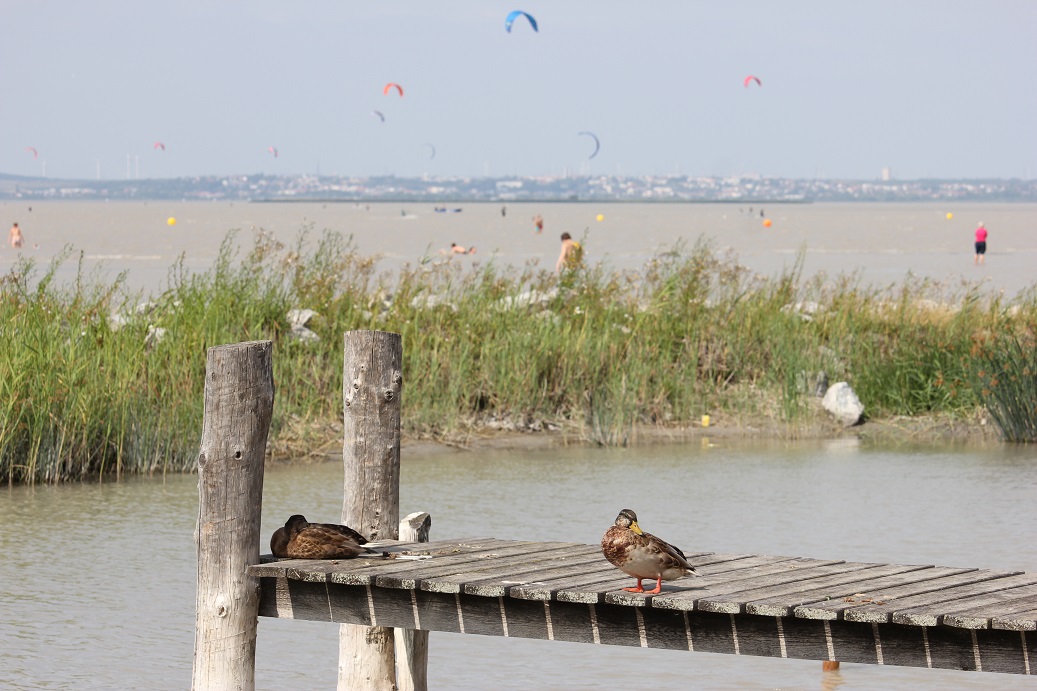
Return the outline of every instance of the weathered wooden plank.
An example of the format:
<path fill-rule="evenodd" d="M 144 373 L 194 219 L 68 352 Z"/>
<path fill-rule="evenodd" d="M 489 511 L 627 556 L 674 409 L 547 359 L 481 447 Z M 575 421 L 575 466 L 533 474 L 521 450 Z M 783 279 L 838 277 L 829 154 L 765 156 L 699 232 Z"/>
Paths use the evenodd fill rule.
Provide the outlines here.
<path fill-rule="evenodd" d="M 785 584 L 767 586 L 728 594 L 725 599 L 730 603 L 741 603 L 743 611 L 749 613 L 749 604 L 755 602 L 770 602 L 773 609 L 780 610 L 770 615 L 787 616 L 791 611 L 792 607 L 804 601 L 801 593 L 829 589 L 835 592 L 846 589 L 849 584 L 855 584 L 874 576 L 901 574 L 926 567 L 902 565 L 874 565 L 856 564 L 860 568 L 849 570 L 850 563 L 833 568 L 847 569 L 831 574 Z M 781 601 L 786 604 L 780 606 Z"/>
<path fill-rule="evenodd" d="M 1037 584 L 1037 574 L 1024 574 L 987 578 L 974 582 L 937 590 L 930 590 L 922 594 L 896 598 L 892 600 L 862 604 L 844 610 L 843 618 L 849 621 L 881 623 L 894 620 L 897 612 L 928 606 L 944 607 L 953 601 L 1019 586 Z M 920 616 L 916 625 L 933 626 L 927 621 L 933 621 Z M 983 573 L 975 574 L 982 578 Z"/>
<path fill-rule="evenodd" d="M 599 550 L 583 552 L 574 552 L 530 564 L 514 567 L 514 570 L 489 574 L 486 577 L 468 580 L 464 584 L 463 589 L 467 594 L 495 597 L 507 595 L 521 599 L 550 599 L 550 589 L 547 588 L 548 597 L 523 597 L 521 593 L 527 592 L 526 587 L 542 593 L 551 579 L 561 582 L 575 574 L 599 573 L 604 576 L 611 565 L 602 558 Z"/>
<path fill-rule="evenodd" d="M 1024 632 L 1037 630 L 1037 606 L 1031 606 L 1030 608 L 1012 613 L 999 613 L 991 618 L 991 628 L 1003 630 Z"/>
<path fill-rule="evenodd" d="M 732 580 L 742 577 L 742 573 L 763 567 L 786 562 L 794 561 L 796 557 L 765 555 L 729 555 L 736 558 L 730 559 L 720 562 L 709 562 L 695 561 L 693 564 L 698 572 L 704 576 L 708 576 L 715 579 L 722 576 L 726 580 Z"/>
<path fill-rule="evenodd" d="M 470 581 L 487 578 L 497 580 L 513 569 L 518 570 L 521 564 L 536 563 L 543 560 L 548 560 L 555 556 L 571 553 L 572 546 L 559 544 L 545 545 L 541 544 L 527 547 L 520 551 L 509 552 L 505 550 L 499 550 L 477 562 L 470 562 L 451 569 L 428 572 L 423 568 L 420 573 L 420 578 L 413 579 L 415 586 L 428 591 L 456 593 L 464 591 L 465 585 Z M 504 595 L 503 591 L 496 594 Z"/>
<path fill-rule="evenodd" d="M 740 597 L 746 599 L 746 613 L 767 616 L 788 616 L 801 605 L 821 599 L 841 599 L 872 587 L 880 587 L 934 577 L 923 575 L 935 570 L 932 566 L 882 565 L 877 567 L 854 572 L 850 574 L 811 580 L 773 588 L 771 592 L 743 593 Z M 804 617 L 800 618 L 816 618 L 835 619 L 835 616 L 817 617 Z"/>
<path fill-rule="evenodd" d="M 537 576 L 540 582 L 513 586 L 508 590 L 511 597 L 545 600 L 558 597 L 561 590 L 567 593 L 559 599 L 572 602 L 586 602 L 593 598 L 586 594 L 590 591 L 604 592 L 631 586 L 633 581 L 601 557 L 601 564 L 576 575 L 561 570 L 557 573 L 546 572 Z M 781 562 L 792 561 L 793 557 L 782 557 L 706 553 L 687 557 L 695 565 L 698 572 L 704 576 L 731 578 L 737 579 L 745 573 Z M 695 578 L 689 577 L 676 582 L 664 584 L 664 588 L 702 587 L 705 581 L 697 582 Z M 583 596 L 572 596 L 575 591 L 582 591 Z M 600 593 L 594 601 L 601 601 Z"/>
<path fill-rule="evenodd" d="M 855 604 L 870 602 L 882 602 L 891 596 L 887 593 L 900 592 L 913 593 L 925 588 L 934 588 L 929 583 L 941 580 L 945 576 L 973 573 L 976 569 L 970 569 L 943 567 L 928 567 L 920 570 L 848 584 L 837 593 L 828 588 L 802 593 L 803 602 L 795 606 L 792 612 L 796 617 L 814 619 L 835 620 L 843 610 Z M 755 602 L 747 605 L 747 612 L 761 615 L 784 616 L 788 614 L 778 614 L 782 610 L 770 608 L 770 603 Z"/>
<path fill-rule="evenodd" d="M 600 559 L 577 565 L 581 568 L 574 577 L 573 570 L 562 567 L 555 569 L 548 569 L 529 575 L 525 582 L 512 583 L 513 578 L 505 582 L 508 586 L 508 596 L 519 599 L 544 600 L 555 599 L 559 590 L 565 588 L 573 588 L 614 581 L 616 577 L 616 568 L 599 556 Z"/>
<path fill-rule="evenodd" d="M 819 565 L 837 564 L 842 562 L 794 558 L 777 562 L 767 563 L 714 576 L 708 574 L 708 567 L 704 567 L 700 578 L 688 577 L 675 581 L 663 583 L 663 592 L 657 596 L 625 593 L 622 589 L 634 585 L 633 579 L 616 570 L 615 578 L 605 581 L 600 581 L 558 588 L 556 598 L 561 601 L 590 603 L 603 602 L 628 606 L 642 607 L 650 605 L 662 608 L 691 610 L 695 608 L 696 601 L 706 592 L 715 593 L 724 588 L 738 589 L 743 584 L 759 578 L 777 574 L 790 574 L 801 569 L 813 568 Z"/>
<path fill-rule="evenodd" d="M 739 572 L 736 577 L 729 580 L 718 580 L 706 577 L 692 581 L 689 585 L 694 586 L 681 591 L 652 596 L 649 605 L 655 608 L 696 610 L 732 614 L 742 611 L 744 603 L 731 601 L 731 594 L 806 580 L 849 570 L 858 570 L 858 566 L 838 560 L 793 559 Z M 609 593 L 605 600 L 617 604 L 636 604 L 629 601 L 628 593 Z"/>
<path fill-rule="evenodd" d="M 885 588 L 880 592 L 857 593 L 835 600 L 813 602 L 796 609 L 796 616 L 800 610 L 817 612 L 817 616 L 808 618 L 832 619 L 841 617 L 844 611 L 871 604 L 882 606 L 895 599 L 932 592 L 960 585 L 975 583 L 983 580 L 1011 575 L 1002 572 L 967 569 L 959 573 L 939 576 L 931 580 L 926 580 Z M 884 618 L 879 618 L 873 623 L 885 623 L 891 620 L 888 616 Z M 864 623 L 872 623 L 871 619 L 864 619 Z M 837 615 L 832 617 L 829 613 Z"/>
<path fill-rule="evenodd" d="M 944 626 L 928 627 L 862 623 L 662 609 L 604 604 L 582 604 L 412 590 L 282 579 L 262 578 L 261 615 L 475 634 L 786 658 L 836 660 L 876 664 L 991 671 L 1026 674 L 1028 659 L 1037 659 L 1032 636 L 1020 631 L 970 630 Z M 284 591 L 279 595 L 274 582 L 280 580 Z"/>
<path fill-rule="evenodd" d="M 605 565 L 598 565 L 576 576 L 564 576 L 552 580 L 550 584 L 553 599 L 561 601 L 588 604 L 602 603 L 604 591 L 633 585 L 633 580 L 620 572 L 613 566 L 606 561 Z"/>
<path fill-rule="evenodd" d="M 894 614 L 893 621 L 900 624 L 933 626 L 937 624 L 944 624 L 966 628 L 988 628 L 990 619 L 994 614 L 1001 611 L 1012 612 L 1018 602 L 1027 607 L 1037 601 L 1037 586 L 1020 586 L 986 594 L 972 596 L 942 603 L 922 606 L 915 609 L 900 611 Z M 947 620 L 949 616 L 959 613 L 964 615 L 957 624 Z M 985 615 L 976 614 L 980 608 L 986 611 Z"/>
<path fill-rule="evenodd" d="M 511 552 L 519 552 L 539 543 L 518 542 L 502 545 L 495 542 L 467 549 L 461 549 L 441 555 L 433 554 L 432 559 L 420 562 L 422 572 L 431 576 L 454 572 L 464 568 L 474 560 L 482 561 L 501 558 L 499 553 L 502 549 Z M 389 561 L 361 570 L 352 571 L 338 570 L 331 574 L 331 580 L 337 583 L 363 585 L 374 582 L 378 577 L 410 573 L 416 568 L 414 562 Z"/>
<path fill-rule="evenodd" d="M 989 604 L 960 611 L 950 611 L 944 614 L 941 623 L 950 626 L 973 629 L 992 628 L 993 618 L 992 610 L 996 612 L 998 616 L 1006 618 L 1033 610 L 1037 604 L 1037 597 L 1032 593 L 1016 599 L 999 601 L 992 608 Z"/>

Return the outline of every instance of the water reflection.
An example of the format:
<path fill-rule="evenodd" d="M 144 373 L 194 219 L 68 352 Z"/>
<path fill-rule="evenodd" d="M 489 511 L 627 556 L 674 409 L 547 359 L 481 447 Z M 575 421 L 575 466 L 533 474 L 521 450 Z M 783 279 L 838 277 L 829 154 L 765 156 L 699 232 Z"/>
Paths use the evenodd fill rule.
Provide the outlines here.
<path fill-rule="evenodd" d="M 433 539 L 484 536 L 596 543 L 621 507 L 634 508 L 644 524 L 687 550 L 760 553 L 1037 571 L 1037 552 L 1019 546 L 1035 544 L 1036 449 L 1016 446 L 969 448 L 921 446 L 892 449 L 830 442 L 745 444 L 717 438 L 708 445 L 657 446 L 630 450 L 573 449 L 531 452 L 464 452 L 403 458 L 401 512 L 430 511 Z M 197 513 L 197 479 L 176 476 L 118 483 L 7 489 L 0 494 L 0 547 L 5 555 L 0 564 L 0 650 L 4 650 L 4 683 L 16 688 L 188 688 L 193 644 L 195 553 L 192 535 Z M 640 689 L 650 684 L 715 689 L 913 688 L 1012 689 L 1032 688 L 1022 677 L 844 664 L 839 673 L 822 673 L 820 661 L 789 661 L 457 635 L 433 633 L 429 679 L 434 688 Z M 337 628 L 323 624 L 262 619 L 256 681 L 262 689 L 331 687 L 335 684 Z M 342 508 L 341 469 L 336 462 L 317 465 L 269 468 L 265 479 L 263 539 L 292 513 L 302 512 L 312 520 L 336 520 Z"/>

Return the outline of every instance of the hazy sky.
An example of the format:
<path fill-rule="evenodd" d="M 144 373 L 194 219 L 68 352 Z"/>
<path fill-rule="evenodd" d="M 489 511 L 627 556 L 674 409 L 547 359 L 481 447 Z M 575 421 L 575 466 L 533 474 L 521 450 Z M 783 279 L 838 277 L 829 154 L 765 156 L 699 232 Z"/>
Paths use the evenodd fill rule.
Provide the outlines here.
<path fill-rule="evenodd" d="M 877 178 L 887 166 L 895 178 L 1032 177 L 1037 173 L 1037 4 L 1032 0 L 613 1 L 383 0 L 0 0 L 3 59 L 0 65 L 0 173 L 68 178 L 167 177 L 215 174 L 467 175 L 664 174 Z M 515 8 L 531 13 L 540 25 L 537 34 L 522 20 L 507 34 L 503 20 Z M 587 129 L 601 138 L 600 154 L 588 161 L 594 141 L 577 133 Z M 401 83 L 406 95 L 382 95 L 387 82 Z M 746 75 L 757 75 L 763 86 L 742 86 Z"/>

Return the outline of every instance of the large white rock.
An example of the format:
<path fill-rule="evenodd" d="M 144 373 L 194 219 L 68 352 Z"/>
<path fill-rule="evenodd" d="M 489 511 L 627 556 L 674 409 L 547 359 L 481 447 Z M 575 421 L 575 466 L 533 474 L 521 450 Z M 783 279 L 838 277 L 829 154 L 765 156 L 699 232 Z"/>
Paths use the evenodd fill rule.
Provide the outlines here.
<path fill-rule="evenodd" d="M 864 407 L 849 384 L 845 382 L 837 382 L 829 387 L 823 398 L 822 403 L 823 408 L 839 422 L 847 427 L 855 425 L 860 423 L 864 412 Z"/>

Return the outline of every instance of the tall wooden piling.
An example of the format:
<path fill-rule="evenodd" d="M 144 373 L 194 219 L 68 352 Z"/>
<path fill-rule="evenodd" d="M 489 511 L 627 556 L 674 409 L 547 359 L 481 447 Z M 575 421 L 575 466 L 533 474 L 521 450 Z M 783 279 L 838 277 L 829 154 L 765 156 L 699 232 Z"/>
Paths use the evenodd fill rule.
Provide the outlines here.
<path fill-rule="evenodd" d="M 199 484 L 199 512 L 196 536 L 197 558 L 196 618 L 192 689 L 253 689 L 259 600 L 259 579 L 247 575 L 247 568 L 259 562 L 261 505 L 265 454 L 274 401 L 271 341 L 261 341 L 219 346 L 208 349 L 205 384 L 203 429 L 198 462 Z"/>
<path fill-rule="evenodd" d="M 344 484 L 343 523 L 353 527 L 370 540 L 397 539 L 399 516 L 400 424 L 402 377 L 402 337 L 398 334 L 374 331 L 354 331 L 344 334 L 343 396 L 344 400 L 344 441 L 343 446 Z M 396 678 L 392 628 L 341 625 L 340 633 L 338 689 L 394 689 Z"/>

